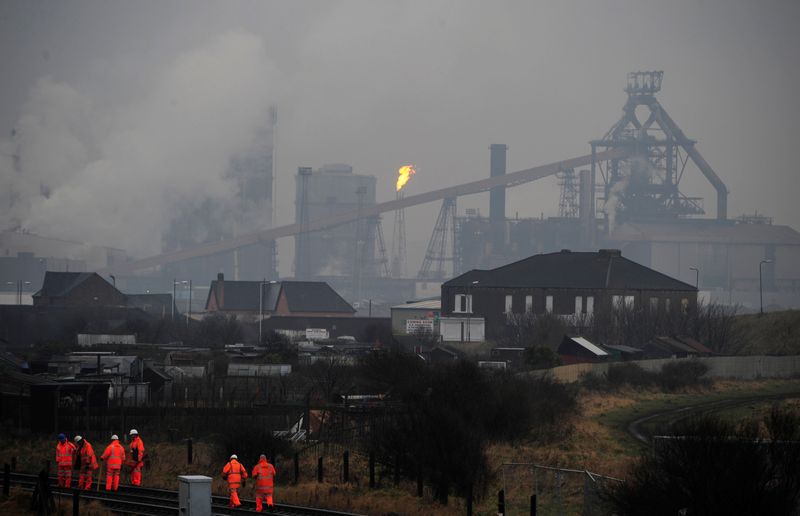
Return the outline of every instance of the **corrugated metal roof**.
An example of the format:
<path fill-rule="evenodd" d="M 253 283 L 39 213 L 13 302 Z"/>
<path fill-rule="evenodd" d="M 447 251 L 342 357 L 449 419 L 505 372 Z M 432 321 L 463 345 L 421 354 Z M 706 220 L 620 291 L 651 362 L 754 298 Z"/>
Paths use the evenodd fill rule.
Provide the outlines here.
<path fill-rule="evenodd" d="M 609 354 L 596 345 L 592 343 L 586 339 L 582 337 L 570 337 L 570 341 L 571 340 L 584 348 L 588 351 L 598 356 L 608 356 Z"/>
<path fill-rule="evenodd" d="M 441 310 L 441 299 L 435 299 L 433 300 L 426 300 L 420 301 L 410 302 L 403 304 L 397 305 L 390 307 L 393 309 L 418 309 L 437 310 Z"/>
<path fill-rule="evenodd" d="M 637 263 L 622 256 L 618 251 L 575 252 L 565 251 L 537 255 L 491 270 L 472 270 L 445 283 L 446 286 L 520 288 L 580 288 L 584 289 L 659 290 L 696 291 L 695 287 Z"/>

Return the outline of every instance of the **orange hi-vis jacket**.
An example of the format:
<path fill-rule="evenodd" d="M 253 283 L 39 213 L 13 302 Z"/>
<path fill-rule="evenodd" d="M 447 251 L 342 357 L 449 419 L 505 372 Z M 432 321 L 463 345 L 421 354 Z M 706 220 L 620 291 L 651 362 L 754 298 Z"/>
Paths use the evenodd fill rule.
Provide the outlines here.
<path fill-rule="evenodd" d="M 73 464 L 73 459 L 76 449 L 75 445 L 68 441 L 56 444 L 56 462 L 59 467 L 63 468 L 67 467 L 71 468 Z"/>
<path fill-rule="evenodd" d="M 91 445 L 88 441 L 84 439 L 82 447 L 81 446 L 79 454 L 80 460 L 80 465 L 81 469 L 98 469 L 98 465 L 97 461 L 96 456 Z"/>
<path fill-rule="evenodd" d="M 241 480 L 248 478 L 247 469 L 235 459 L 233 459 L 227 463 L 223 469 L 222 477 L 228 480 L 229 488 L 238 489 L 241 485 Z"/>
<path fill-rule="evenodd" d="M 127 464 L 131 467 L 141 466 L 143 463 L 144 454 L 145 450 L 144 445 L 142 440 L 138 435 L 130 442 L 129 446 L 130 454 L 128 458 Z"/>
<path fill-rule="evenodd" d="M 256 480 L 256 493 L 272 494 L 273 491 L 274 479 L 276 472 L 274 466 L 264 459 L 259 461 L 259 463 L 254 466 L 252 473 L 253 478 Z"/>
<path fill-rule="evenodd" d="M 106 448 L 101 458 L 102 459 L 107 461 L 107 469 L 121 469 L 122 465 L 125 460 L 126 455 L 124 447 L 120 445 L 118 440 L 113 440 Z"/>

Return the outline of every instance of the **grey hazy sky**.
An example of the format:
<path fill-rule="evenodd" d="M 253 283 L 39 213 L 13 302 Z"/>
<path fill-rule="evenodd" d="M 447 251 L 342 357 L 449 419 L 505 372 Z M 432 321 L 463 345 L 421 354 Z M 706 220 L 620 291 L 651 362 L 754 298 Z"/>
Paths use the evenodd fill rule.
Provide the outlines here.
<path fill-rule="evenodd" d="M 298 166 L 350 162 L 357 172 L 378 175 L 379 199 L 391 198 L 396 167 L 410 161 L 419 169 L 408 190 L 413 193 L 488 176 L 488 144 L 507 143 L 509 171 L 588 153 L 588 140 L 601 136 L 620 117 L 627 71 L 656 68 L 665 72 L 661 102 L 730 188 L 729 214 L 760 212 L 800 229 L 794 152 L 800 143 L 795 122 L 800 114 L 800 30 L 800 2 L 787 0 L 475 2 L 467 1 L 388 2 L 142 1 L 61 1 L 3 0 L 0 7 L 0 135 L 5 140 L 18 120 L 33 114 L 36 127 L 73 135 L 68 142 L 38 141 L 49 181 L 64 168 L 89 169 L 63 172 L 66 191 L 49 215 L 66 214 L 57 228 L 64 236 L 88 238 L 69 224 L 98 216 L 96 211 L 72 216 L 71 208 L 84 213 L 86 198 L 79 191 L 91 178 L 109 177 L 107 191 L 114 191 L 115 175 L 147 167 L 166 167 L 177 181 L 145 177 L 141 193 L 133 180 L 119 182 L 131 199 L 207 179 L 255 123 L 251 114 L 274 101 L 279 107 L 279 224 L 293 219 L 293 175 Z M 510 190 L 508 215 L 535 216 L 557 212 L 557 187 L 551 179 Z M 407 212 L 411 258 L 423 252 L 438 205 Z M 714 191 L 697 172 L 682 182 L 684 194 L 704 196 L 710 217 L 714 215 Z M 488 213 L 488 194 L 459 200 L 459 211 L 472 206 Z M 31 215 L 36 230 L 43 233 L 50 219 Z M 195 194 L 225 195 L 218 187 L 190 189 Z M 5 186 L 19 180 L 4 161 Z M 126 162 L 138 149 L 154 158 Z M 220 119 L 221 133 L 202 128 Z M 179 106 L 176 121 L 170 119 L 169 104 Z M 199 146 L 205 150 L 193 159 L 183 157 Z M 126 242 L 92 242 L 120 246 Z"/>

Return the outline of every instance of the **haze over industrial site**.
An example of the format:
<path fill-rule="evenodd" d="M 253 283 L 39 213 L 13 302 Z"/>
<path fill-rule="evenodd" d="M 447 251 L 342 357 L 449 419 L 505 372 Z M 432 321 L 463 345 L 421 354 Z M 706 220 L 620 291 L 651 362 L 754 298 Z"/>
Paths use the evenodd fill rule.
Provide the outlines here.
<path fill-rule="evenodd" d="M 78 1 L 54 5 L 8 2 L 2 7 L 2 61 L 6 72 L 0 103 L 0 166 L 2 229 L 108 249 L 115 261 L 143 258 L 301 221 L 297 168 L 347 164 L 355 175 L 375 177 L 367 204 L 394 199 L 397 168 L 412 162 L 419 172 L 404 190 L 409 196 L 488 177 L 489 144 L 506 144 L 508 173 L 584 155 L 619 117 L 629 71 L 664 70 L 663 85 L 656 97 L 730 190 L 726 218 L 759 214 L 776 224 L 800 227 L 792 153 L 797 142 L 793 122 L 800 109 L 795 93 L 800 79 L 793 57 L 800 39 L 794 29 L 800 10 L 793 2 L 686 3 L 681 10 L 655 3 L 624 2 L 545 5 L 513 3 L 463 5 L 459 2 L 427 2 L 423 5 L 362 2 L 296 2 L 275 5 L 256 2 L 135 4 Z M 212 260 L 194 271 L 208 281 L 219 270 L 238 276 L 250 262 L 271 264 L 254 270 L 252 280 L 267 275 L 296 277 L 298 241 L 284 238 L 274 246 L 241 256 Z M 552 177 L 508 189 L 504 216 L 513 219 L 560 217 L 563 181 Z M 407 278 L 417 276 L 436 225 L 438 202 L 405 209 Z M 696 169 L 680 179 L 682 195 L 703 200 L 700 211 L 680 213 L 681 218 L 715 217 L 715 188 Z M 455 215 L 487 216 L 488 194 L 459 197 Z M 348 275 L 356 265 L 351 255 L 320 266 L 315 275 Z M 386 253 L 392 255 L 394 212 L 386 212 L 381 221 Z M 615 189 L 596 213 L 615 226 Z M 360 231 L 374 240 L 374 231 L 368 222 L 340 230 L 339 241 Z M 358 200 L 354 190 L 343 203 L 355 211 Z M 73 249 L 59 258 L 85 260 Z"/>

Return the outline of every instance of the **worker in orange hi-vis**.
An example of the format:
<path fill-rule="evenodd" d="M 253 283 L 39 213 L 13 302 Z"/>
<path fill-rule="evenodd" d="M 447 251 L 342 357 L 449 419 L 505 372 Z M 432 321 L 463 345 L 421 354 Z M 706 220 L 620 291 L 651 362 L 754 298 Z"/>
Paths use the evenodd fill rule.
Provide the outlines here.
<path fill-rule="evenodd" d="M 99 466 L 92 445 L 80 435 L 76 435 L 74 439 L 77 449 L 77 461 L 79 473 L 78 489 L 90 490 L 93 480 L 93 473 Z"/>
<path fill-rule="evenodd" d="M 71 488 L 73 462 L 76 449 L 75 445 L 67 440 L 65 434 L 61 433 L 58 436 L 58 442 L 56 446 L 56 452 L 55 459 L 57 466 L 58 487 L 62 487 Z"/>
<path fill-rule="evenodd" d="M 143 442 L 136 429 L 131 429 L 129 433 L 132 440 L 129 445 L 129 453 L 126 465 L 129 469 L 130 472 L 131 484 L 135 486 L 140 486 L 142 475 L 141 473 L 143 464 L 145 450 Z"/>
<path fill-rule="evenodd" d="M 265 501 L 270 511 L 274 510 L 273 497 L 273 488 L 276 471 L 273 465 L 267 461 L 266 456 L 262 454 L 259 458 L 259 462 L 253 467 L 252 476 L 256 482 L 255 491 L 256 511 L 261 512 L 263 507 L 262 503 Z"/>
<path fill-rule="evenodd" d="M 102 460 L 106 461 L 106 490 L 118 491 L 120 476 L 120 471 L 125 459 L 126 455 L 124 447 L 120 445 L 118 436 L 116 434 L 111 436 L 111 442 L 106 448 L 101 457 Z"/>
<path fill-rule="evenodd" d="M 238 491 L 242 486 L 244 481 L 248 476 L 246 468 L 240 463 L 239 464 L 237 455 L 233 454 L 230 458 L 230 460 L 224 467 L 222 473 L 223 478 L 228 481 L 230 497 L 230 507 L 233 508 L 241 506 L 241 503 L 238 496 Z"/>

